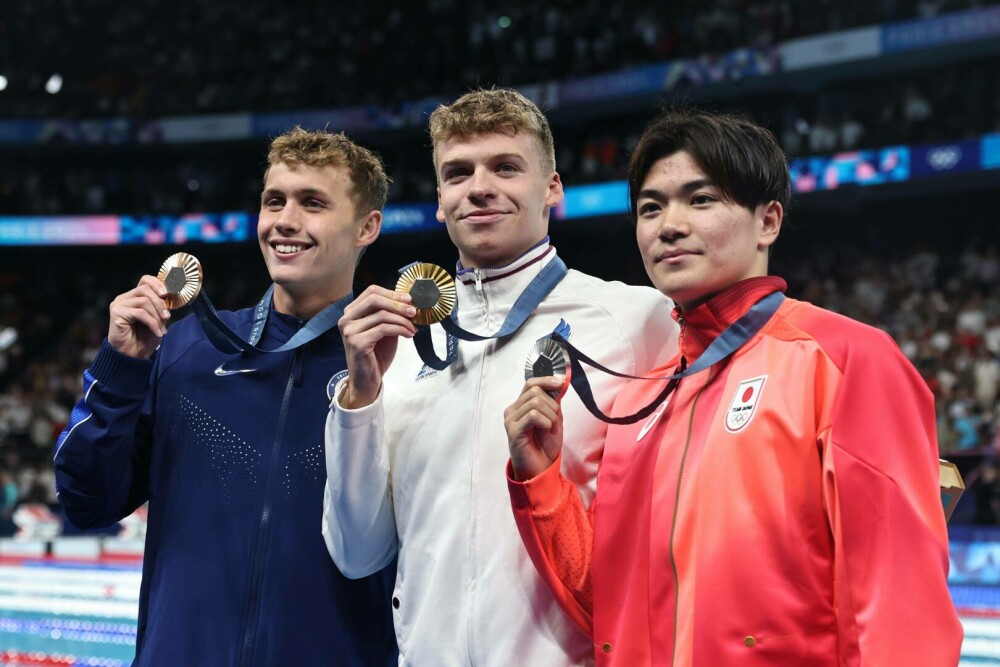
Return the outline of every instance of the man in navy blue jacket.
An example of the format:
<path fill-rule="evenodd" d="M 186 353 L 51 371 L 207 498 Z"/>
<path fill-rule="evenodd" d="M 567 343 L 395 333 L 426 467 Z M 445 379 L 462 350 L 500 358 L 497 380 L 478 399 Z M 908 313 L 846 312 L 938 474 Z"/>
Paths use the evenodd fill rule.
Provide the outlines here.
<path fill-rule="evenodd" d="M 389 605 L 394 567 L 354 582 L 343 577 L 330 559 L 321 536 L 321 508 L 325 479 L 323 427 L 334 379 L 346 366 L 335 314 L 350 300 L 354 268 L 363 250 L 378 237 L 389 182 L 378 157 L 340 134 L 295 129 L 272 141 L 261 203 L 257 237 L 274 286 L 257 307 L 218 315 L 241 339 L 270 352 L 224 353 L 215 348 L 193 316 L 167 329 L 166 288 L 151 275 L 111 302 L 109 335 L 84 378 L 84 395 L 56 446 L 55 467 L 59 498 L 72 524 L 82 528 L 111 525 L 149 501 L 135 666 L 168 665 L 227 667 L 306 665 L 383 667 L 396 664 L 396 648 Z M 313 340 L 298 345 L 304 334 L 319 334 Z"/>

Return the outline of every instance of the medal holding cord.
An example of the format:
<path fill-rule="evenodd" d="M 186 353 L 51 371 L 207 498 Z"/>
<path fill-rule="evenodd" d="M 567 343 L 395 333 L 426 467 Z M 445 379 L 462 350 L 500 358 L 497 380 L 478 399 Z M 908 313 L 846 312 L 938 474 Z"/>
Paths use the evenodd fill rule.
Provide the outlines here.
<path fill-rule="evenodd" d="M 639 377 L 613 371 L 592 359 L 570 344 L 566 337 L 567 329 L 565 322 L 561 322 L 553 333 L 539 340 L 536 346 L 543 341 L 550 341 L 562 347 L 569 360 L 568 384 L 572 385 L 582 402 L 593 415 L 606 423 L 623 425 L 635 423 L 649 416 L 675 389 L 681 379 L 704 370 L 729 357 L 755 336 L 773 316 L 785 298 L 781 292 L 775 292 L 760 300 L 743 316 L 724 330 L 689 367 L 682 357 L 679 372 L 667 377 Z M 597 405 L 582 365 L 587 365 L 614 376 L 623 378 L 648 381 L 667 381 L 666 386 L 652 402 L 632 415 L 613 417 L 605 414 Z M 529 356 L 527 363 L 533 363 L 533 357 Z"/>
<path fill-rule="evenodd" d="M 410 293 L 417 312 L 414 322 L 419 325 L 414 340 L 420 359 L 430 368 L 440 371 L 445 369 L 457 358 L 457 339 L 473 342 L 505 337 L 516 332 L 555 286 L 566 276 L 568 269 L 559 257 L 555 257 L 535 277 L 516 300 L 499 330 L 490 335 L 480 335 L 462 329 L 457 323 L 456 316 L 458 307 L 454 282 L 446 271 L 436 265 L 416 262 L 400 269 L 401 276 L 397 282 L 396 291 Z M 447 333 L 447 353 L 445 359 L 440 359 L 433 348 L 429 325 L 439 321 Z"/>
<path fill-rule="evenodd" d="M 274 350 L 263 350 L 257 346 L 262 336 L 271 307 L 274 285 L 270 287 L 255 308 L 253 325 L 249 337 L 245 340 L 222 321 L 206 294 L 202 289 L 203 271 L 200 263 L 194 256 L 187 253 L 176 253 L 168 258 L 160 268 L 157 278 L 163 282 L 168 293 L 164 300 L 169 309 L 174 310 L 190 303 L 191 307 L 208 339 L 221 353 L 249 355 L 290 351 L 307 344 L 336 326 L 346 306 L 351 302 L 353 295 L 349 294 L 316 314 L 284 344 Z"/>

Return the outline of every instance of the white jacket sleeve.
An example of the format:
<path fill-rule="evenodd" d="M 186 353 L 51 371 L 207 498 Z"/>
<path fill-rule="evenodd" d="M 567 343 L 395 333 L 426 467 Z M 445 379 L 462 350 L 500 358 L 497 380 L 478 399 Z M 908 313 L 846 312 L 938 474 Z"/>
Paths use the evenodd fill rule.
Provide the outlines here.
<path fill-rule="evenodd" d="M 329 552 L 340 571 L 348 578 L 360 578 L 376 572 L 390 563 L 399 548 L 391 496 L 388 447 L 386 439 L 381 391 L 373 405 L 354 410 L 343 409 L 334 398 L 326 421 L 325 442 L 327 481 L 324 496 L 322 533 Z M 339 396 L 344 384 L 342 380 L 333 395 Z"/>

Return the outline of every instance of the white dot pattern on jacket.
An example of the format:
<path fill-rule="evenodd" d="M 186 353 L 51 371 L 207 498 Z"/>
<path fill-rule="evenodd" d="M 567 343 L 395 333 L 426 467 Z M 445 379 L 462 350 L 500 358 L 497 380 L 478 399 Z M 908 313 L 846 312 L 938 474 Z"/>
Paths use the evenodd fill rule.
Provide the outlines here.
<path fill-rule="evenodd" d="M 290 496 L 305 489 L 316 488 L 321 490 L 326 477 L 325 468 L 325 450 L 324 443 L 288 454 L 284 468 L 284 485 L 286 494 Z"/>
<path fill-rule="evenodd" d="M 185 396 L 180 396 L 181 409 L 191 443 L 204 453 L 209 453 L 209 469 L 214 472 L 221 489 L 223 497 L 228 501 L 241 501 L 245 493 L 258 486 L 260 478 L 261 453 L 221 422 L 210 415 Z"/>

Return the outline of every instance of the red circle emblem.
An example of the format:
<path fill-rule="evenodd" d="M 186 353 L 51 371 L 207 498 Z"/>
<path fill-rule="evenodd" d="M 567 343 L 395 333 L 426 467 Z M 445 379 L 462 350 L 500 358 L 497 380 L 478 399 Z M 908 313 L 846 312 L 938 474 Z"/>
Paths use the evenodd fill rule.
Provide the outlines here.
<path fill-rule="evenodd" d="M 746 389 L 742 395 L 741 402 L 745 403 L 750 400 L 753 395 L 753 387 L 751 386 Z"/>

